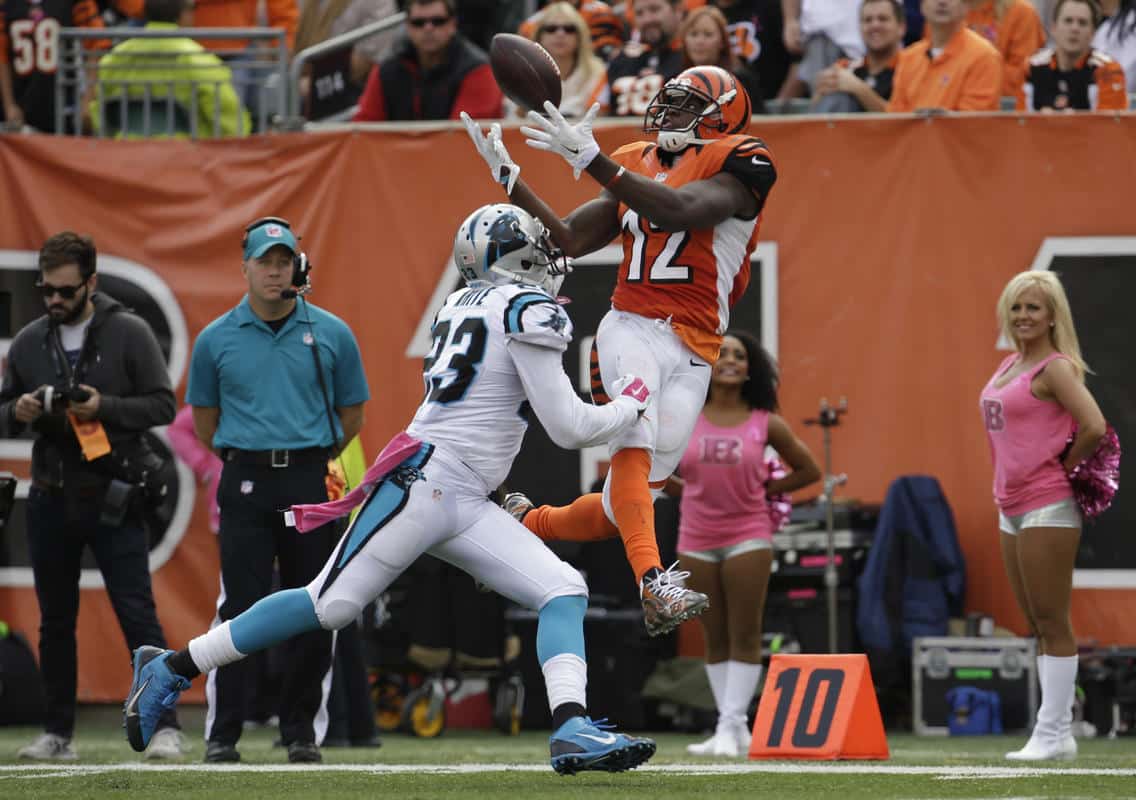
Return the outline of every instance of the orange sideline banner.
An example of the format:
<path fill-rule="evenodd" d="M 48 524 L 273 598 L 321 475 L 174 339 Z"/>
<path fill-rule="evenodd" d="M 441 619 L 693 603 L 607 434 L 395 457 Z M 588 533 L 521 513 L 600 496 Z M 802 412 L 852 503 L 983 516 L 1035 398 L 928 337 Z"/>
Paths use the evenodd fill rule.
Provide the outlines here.
<path fill-rule="evenodd" d="M 815 414 L 819 398 L 847 396 L 852 409 L 834 436 L 834 466 L 850 478 L 840 495 L 880 503 L 892 479 L 917 472 L 938 477 L 953 508 L 967 564 L 967 604 L 1021 634 L 1026 632 L 1001 566 L 989 458 L 978 411 L 977 395 L 1002 355 L 996 349 L 995 301 L 1007 278 L 1032 264 L 1049 237 L 1132 237 L 1130 194 L 1136 183 L 1136 116 L 1039 117 L 779 119 L 754 124 L 774 153 L 780 176 L 767 209 L 762 241 L 777 243 L 779 334 L 783 413 L 818 454 L 821 436 L 800 421 Z M 366 408 L 365 449 L 371 455 L 406 423 L 420 398 L 420 358 L 406 356 L 408 342 L 445 273 L 454 230 L 474 206 L 505 199 L 459 127 L 402 131 L 350 130 L 206 142 L 123 142 L 0 135 L 0 179 L 7 199 L 0 217 L 0 259 L 27 261 L 48 235 L 68 228 L 94 235 L 103 265 L 120 262 L 160 277 L 183 321 L 183 351 L 173 360 L 179 403 L 185 398 L 185 350 L 203 326 L 236 303 L 243 291 L 238 242 L 245 223 L 267 213 L 290 218 L 314 264 L 312 301 L 346 319 L 360 342 L 373 398 Z M 214 617 L 219 562 L 200 491 L 183 534 L 154 575 L 158 611 L 171 645 L 181 647 Z M 79 626 L 80 700 L 117 702 L 130 684 L 125 646 L 104 590 L 83 590 Z M 1074 591 L 1073 616 L 1077 635 L 1106 643 L 1136 644 L 1135 589 L 1086 589 Z M 561 159 L 529 150 L 514 127 L 505 137 L 527 180 L 564 214 L 599 190 L 587 176 L 575 183 Z M 0 617 L 37 641 L 38 605 L 26 577 L 0 586 Z M 635 127 L 601 128 L 599 142 L 606 152 L 641 135 Z M 10 460 L 2 464 L 26 479 L 29 465 Z"/>

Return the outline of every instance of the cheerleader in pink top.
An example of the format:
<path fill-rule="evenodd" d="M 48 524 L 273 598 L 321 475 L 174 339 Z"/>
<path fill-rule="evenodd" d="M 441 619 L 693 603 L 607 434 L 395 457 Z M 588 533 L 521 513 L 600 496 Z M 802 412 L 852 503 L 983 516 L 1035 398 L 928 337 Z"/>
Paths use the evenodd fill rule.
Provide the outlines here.
<path fill-rule="evenodd" d="M 1074 759 L 1077 749 L 1071 730 L 1078 653 L 1070 620 L 1072 577 L 1082 521 L 1067 475 L 1094 451 L 1106 432 L 1106 423 L 1095 400 L 1084 385 L 1085 371 L 1067 297 L 1057 276 L 1047 271 L 1026 271 L 1014 277 L 1005 288 L 998 303 L 999 322 L 1006 337 L 1014 342 L 1016 353 L 1003 361 L 981 393 L 981 409 L 994 463 L 994 497 L 1000 513 L 1001 549 L 1011 587 L 1038 643 L 1038 673 L 1043 697 L 1033 732 L 1026 746 L 1005 756 L 1013 760 Z M 1064 452 L 1074 425 L 1077 433 L 1068 452 Z"/>
<path fill-rule="evenodd" d="M 763 607 L 772 563 L 772 528 L 766 496 L 794 491 L 820 479 L 820 471 L 807 447 L 796 437 L 783 418 L 776 413 L 778 377 L 774 362 L 751 334 L 738 331 L 726 333 L 712 375 L 706 403 L 669 490 L 682 489 L 678 550 L 682 569 L 690 571 L 688 587 L 710 596 L 709 606 L 699 619 L 705 633 L 707 672 L 719 715 L 714 735 L 705 742 L 688 746 L 693 755 L 728 756 L 746 755 L 750 741 L 747 711 L 760 680 Z M 771 445 L 792 472 L 777 480 L 770 480 L 765 464 L 765 445 Z"/>

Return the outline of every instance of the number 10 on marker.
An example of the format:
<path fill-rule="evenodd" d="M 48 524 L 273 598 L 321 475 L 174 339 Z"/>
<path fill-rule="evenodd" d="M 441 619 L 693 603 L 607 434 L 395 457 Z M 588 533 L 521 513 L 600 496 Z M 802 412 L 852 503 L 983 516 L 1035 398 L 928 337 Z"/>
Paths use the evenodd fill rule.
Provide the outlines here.
<path fill-rule="evenodd" d="M 848 759 L 887 759 L 889 752 L 866 657 L 862 655 L 776 655 L 772 658 L 768 675 L 759 705 L 749 754 L 751 758 Z"/>

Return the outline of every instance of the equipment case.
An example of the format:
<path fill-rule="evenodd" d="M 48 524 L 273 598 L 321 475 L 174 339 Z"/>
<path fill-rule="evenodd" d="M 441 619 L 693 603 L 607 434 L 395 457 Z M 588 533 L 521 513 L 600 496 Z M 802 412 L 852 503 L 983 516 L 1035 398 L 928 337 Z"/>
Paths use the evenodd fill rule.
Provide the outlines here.
<path fill-rule="evenodd" d="M 1003 731 L 1007 733 L 1031 730 L 1036 714 L 1039 694 L 1036 673 L 1036 643 L 1034 639 L 993 637 L 918 637 L 913 640 L 912 655 L 913 729 L 917 735 L 948 735 L 948 715 L 947 692 L 957 686 L 973 686 L 979 689 L 995 691 L 1000 695 Z"/>

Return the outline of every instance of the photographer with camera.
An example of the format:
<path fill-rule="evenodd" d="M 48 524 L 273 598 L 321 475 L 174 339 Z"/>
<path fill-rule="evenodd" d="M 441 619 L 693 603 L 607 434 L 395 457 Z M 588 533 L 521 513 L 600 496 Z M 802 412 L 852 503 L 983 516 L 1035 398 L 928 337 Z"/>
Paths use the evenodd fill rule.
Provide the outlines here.
<path fill-rule="evenodd" d="M 317 576 L 339 536 L 334 522 L 303 534 L 285 524 L 281 510 L 297 503 L 317 503 L 329 500 L 329 460 L 357 435 L 363 424 L 363 404 L 370 398 L 358 345 L 348 325 L 332 314 L 306 301 L 310 267 L 287 220 L 267 216 L 249 223 L 244 232 L 242 270 L 249 288 L 241 302 L 208 325 L 196 339 L 191 357 L 186 402 L 192 406 L 196 436 L 220 455 L 223 465 L 218 491 L 222 594 L 218 607 L 218 624 L 233 619 L 270 593 L 274 562 L 278 562 L 282 590 L 305 586 Z M 284 642 L 285 666 L 279 713 L 281 738 L 292 764 L 322 761 L 318 745 L 327 732 L 323 681 L 332 663 L 332 635 L 319 629 Z M 247 661 L 239 661 L 209 673 L 206 763 L 236 762 L 245 713 Z"/>
<path fill-rule="evenodd" d="M 41 617 L 39 655 L 47 701 L 45 733 L 18 752 L 20 757 L 47 760 L 73 760 L 78 757 L 71 743 L 75 720 L 77 660 L 76 623 L 79 606 L 80 565 L 84 547 L 92 550 L 130 652 L 138 646 L 164 640 L 154 605 L 148 561 L 148 538 L 142 519 L 145 503 L 165 491 L 161 480 L 164 464 L 142 438 L 147 429 L 173 421 L 175 402 L 163 354 L 149 325 L 114 299 L 97 291 L 96 250 L 93 240 L 68 231 L 50 237 L 38 253 L 39 287 L 47 313 L 20 329 L 9 349 L 0 392 L 0 432 L 9 437 L 34 432 L 26 527 Z M 179 726 L 174 713 L 162 719 L 146 757 L 178 757 L 181 753 Z"/>

